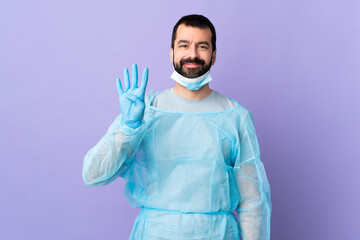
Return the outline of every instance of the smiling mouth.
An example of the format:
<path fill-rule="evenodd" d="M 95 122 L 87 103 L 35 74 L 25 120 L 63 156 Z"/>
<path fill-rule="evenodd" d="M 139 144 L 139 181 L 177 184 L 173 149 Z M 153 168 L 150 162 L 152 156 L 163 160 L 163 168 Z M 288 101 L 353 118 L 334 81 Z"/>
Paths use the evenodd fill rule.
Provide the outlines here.
<path fill-rule="evenodd" d="M 190 68 L 196 68 L 200 66 L 200 64 L 196 63 L 188 63 L 184 64 L 185 67 Z"/>

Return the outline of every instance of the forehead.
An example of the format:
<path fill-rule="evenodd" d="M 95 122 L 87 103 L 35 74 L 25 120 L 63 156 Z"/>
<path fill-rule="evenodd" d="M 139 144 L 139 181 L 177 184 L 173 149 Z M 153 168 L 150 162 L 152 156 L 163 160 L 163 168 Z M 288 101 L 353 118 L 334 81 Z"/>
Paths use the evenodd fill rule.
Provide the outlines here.
<path fill-rule="evenodd" d="M 187 26 L 184 24 L 180 24 L 176 32 L 176 36 L 175 40 L 176 44 L 179 40 L 185 40 L 198 42 L 196 41 L 209 41 L 207 42 L 211 43 L 211 30 L 208 28 L 202 29 L 195 27 Z"/>

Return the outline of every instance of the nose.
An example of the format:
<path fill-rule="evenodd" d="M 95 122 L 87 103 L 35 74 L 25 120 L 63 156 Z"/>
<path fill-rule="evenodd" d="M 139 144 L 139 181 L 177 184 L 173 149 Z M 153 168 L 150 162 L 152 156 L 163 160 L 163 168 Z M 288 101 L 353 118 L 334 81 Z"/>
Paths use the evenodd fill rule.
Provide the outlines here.
<path fill-rule="evenodd" d="M 198 58 L 199 57 L 197 49 L 195 45 L 192 45 L 189 49 L 189 57 L 192 59 Z"/>

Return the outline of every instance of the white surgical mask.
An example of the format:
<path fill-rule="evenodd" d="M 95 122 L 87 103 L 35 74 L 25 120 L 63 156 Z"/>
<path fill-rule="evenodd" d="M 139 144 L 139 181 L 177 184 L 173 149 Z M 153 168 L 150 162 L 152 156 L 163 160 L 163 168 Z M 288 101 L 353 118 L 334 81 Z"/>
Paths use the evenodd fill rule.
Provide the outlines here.
<path fill-rule="evenodd" d="M 203 86 L 211 81 L 212 79 L 209 74 L 210 72 L 210 70 L 208 71 L 204 74 L 196 78 L 189 78 L 185 77 L 180 74 L 174 69 L 174 71 L 171 76 L 171 78 L 183 86 L 190 90 L 197 90 L 201 88 Z"/>

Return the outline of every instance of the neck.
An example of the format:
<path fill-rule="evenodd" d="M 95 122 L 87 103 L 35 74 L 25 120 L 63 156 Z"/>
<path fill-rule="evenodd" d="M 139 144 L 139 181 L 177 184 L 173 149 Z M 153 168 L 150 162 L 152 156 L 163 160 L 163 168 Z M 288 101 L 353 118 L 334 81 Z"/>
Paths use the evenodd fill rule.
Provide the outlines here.
<path fill-rule="evenodd" d="M 200 100 L 210 95 L 212 91 L 209 86 L 209 84 L 204 85 L 204 86 L 197 90 L 190 90 L 178 83 L 177 82 L 173 88 L 174 92 L 179 96 L 186 99 L 193 100 Z"/>

